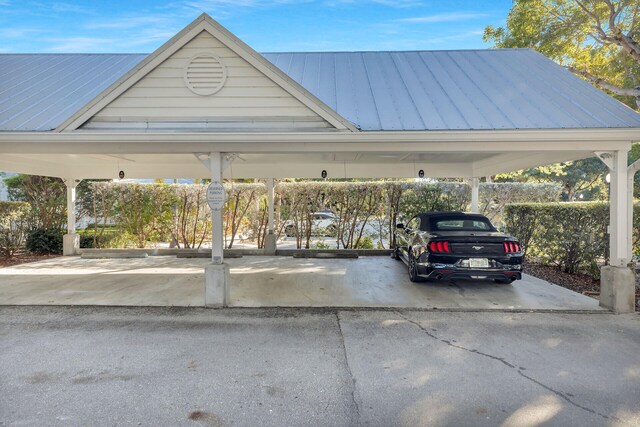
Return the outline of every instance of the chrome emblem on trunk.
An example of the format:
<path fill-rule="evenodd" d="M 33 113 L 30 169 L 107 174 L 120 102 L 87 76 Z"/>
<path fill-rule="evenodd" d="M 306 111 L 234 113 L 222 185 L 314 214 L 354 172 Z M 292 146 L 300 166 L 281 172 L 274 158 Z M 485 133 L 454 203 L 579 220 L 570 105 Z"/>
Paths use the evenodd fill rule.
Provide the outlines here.
<path fill-rule="evenodd" d="M 476 250 L 477 251 L 478 251 L 484 248 L 484 246 L 472 246 L 472 248 Z"/>

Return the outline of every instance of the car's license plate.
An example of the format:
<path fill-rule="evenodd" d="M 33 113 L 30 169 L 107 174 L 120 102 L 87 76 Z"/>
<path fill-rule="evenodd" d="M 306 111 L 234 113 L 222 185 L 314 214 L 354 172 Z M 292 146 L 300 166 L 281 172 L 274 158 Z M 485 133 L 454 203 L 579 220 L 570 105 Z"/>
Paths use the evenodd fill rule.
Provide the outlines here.
<path fill-rule="evenodd" d="M 486 258 L 470 258 L 469 260 L 469 264 L 470 268 L 488 268 L 489 266 L 489 260 Z"/>

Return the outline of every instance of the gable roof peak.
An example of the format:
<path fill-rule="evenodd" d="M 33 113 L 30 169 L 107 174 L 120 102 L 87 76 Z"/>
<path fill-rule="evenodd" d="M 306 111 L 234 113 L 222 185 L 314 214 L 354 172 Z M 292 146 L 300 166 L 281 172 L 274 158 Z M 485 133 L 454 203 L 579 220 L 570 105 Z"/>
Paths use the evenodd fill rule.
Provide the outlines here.
<path fill-rule="evenodd" d="M 76 130 L 123 93 L 148 74 L 178 50 L 199 35 L 202 31 L 206 31 L 253 66 L 302 103 L 339 130 L 359 131 L 354 125 L 274 65 L 207 14 L 203 12 L 193 21 L 143 60 L 137 65 L 55 129 L 56 132 Z"/>

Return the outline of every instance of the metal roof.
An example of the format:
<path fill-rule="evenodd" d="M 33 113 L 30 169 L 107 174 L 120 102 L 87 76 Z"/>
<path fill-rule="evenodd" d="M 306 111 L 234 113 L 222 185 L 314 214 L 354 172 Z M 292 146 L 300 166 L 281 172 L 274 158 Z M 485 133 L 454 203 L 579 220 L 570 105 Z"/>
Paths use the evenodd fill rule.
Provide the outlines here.
<path fill-rule="evenodd" d="M 394 130 L 465 130 L 594 128 L 640 128 L 640 115 L 623 104 L 533 50 L 525 49 L 492 49 L 486 50 L 376 52 L 268 53 L 262 54 L 276 66 L 341 115 L 365 131 Z M 32 54 L 22 55 L 2 54 L 0 58 L 0 130 L 41 131 L 54 129 L 147 56 L 123 54 Z"/>
<path fill-rule="evenodd" d="M 0 130 L 11 131 L 46 131 L 54 129 L 98 95 L 148 55 L 140 54 L 0 54 Z"/>
<path fill-rule="evenodd" d="M 493 49 L 489 50 L 328 53 L 283 53 L 265 54 L 265 57 L 343 116 L 365 130 L 428 130 L 586 128 L 640 127 L 640 115 L 616 100 L 535 51 L 528 49 Z"/>

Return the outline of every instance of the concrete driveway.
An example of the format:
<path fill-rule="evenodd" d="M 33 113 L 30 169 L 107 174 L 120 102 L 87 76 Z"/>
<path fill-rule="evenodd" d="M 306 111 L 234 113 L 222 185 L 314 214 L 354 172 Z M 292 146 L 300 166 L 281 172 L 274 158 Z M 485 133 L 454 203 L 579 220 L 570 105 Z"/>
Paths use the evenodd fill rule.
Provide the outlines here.
<path fill-rule="evenodd" d="M 403 311 L 350 311 L 283 309 L 232 309 L 228 310 L 72 307 L 0 307 L 0 425 L 15 425 L 276 426 L 640 426 L 640 316 L 636 315 L 532 313 L 456 313 Z"/>
<path fill-rule="evenodd" d="M 362 257 L 358 259 L 302 259 L 287 257 L 246 256 L 242 258 L 227 260 L 231 267 L 231 306 L 242 307 L 404 307 L 435 309 L 491 310 L 496 309 L 537 310 L 600 310 L 596 300 L 530 276 L 511 285 L 500 285 L 492 282 L 458 281 L 454 283 L 413 283 L 409 281 L 404 264 L 386 257 Z M 78 257 L 57 258 L 45 261 L 0 269 L 0 304 L 19 305 L 112 305 L 135 306 L 202 306 L 204 302 L 204 267 L 209 261 L 205 259 L 179 259 L 169 256 L 154 256 L 141 259 L 82 259 Z"/>
<path fill-rule="evenodd" d="M 497 284 L 492 282 L 410 283 L 404 264 L 386 257 L 374 256 L 355 259 L 300 259 L 289 257 L 246 256 L 242 258 L 227 260 L 231 267 L 231 305 L 238 307 L 270 307 L 277 306 L 308 307 L 403 307 L 427 309 L 506 310 L 600 310 L 596 300 L 529 276 L 511 285 Z M 113 305 L 136 306 L 203 306 L 204 267 L 209 261 L 205 259 L 179 259 L 168 256 L 154 256 L 142 259 L 82 259 L 78 257 L 58 258 L 40 262 L 0 269 L 0 304 L 19 305 Z"/>

